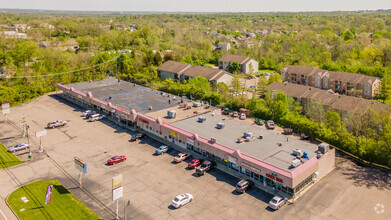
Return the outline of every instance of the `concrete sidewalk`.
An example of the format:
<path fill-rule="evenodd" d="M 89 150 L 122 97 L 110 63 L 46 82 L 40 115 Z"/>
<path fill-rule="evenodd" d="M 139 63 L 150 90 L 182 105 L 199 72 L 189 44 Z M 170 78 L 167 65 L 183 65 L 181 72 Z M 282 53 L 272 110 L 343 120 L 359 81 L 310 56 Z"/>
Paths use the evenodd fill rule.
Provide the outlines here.
<path fill-rule="evenodd" d="M 5 200 L 6 199 L 0 196 L 0 220 L 16 220 L 18 219 L 9 208 L 6 204 Z"/>

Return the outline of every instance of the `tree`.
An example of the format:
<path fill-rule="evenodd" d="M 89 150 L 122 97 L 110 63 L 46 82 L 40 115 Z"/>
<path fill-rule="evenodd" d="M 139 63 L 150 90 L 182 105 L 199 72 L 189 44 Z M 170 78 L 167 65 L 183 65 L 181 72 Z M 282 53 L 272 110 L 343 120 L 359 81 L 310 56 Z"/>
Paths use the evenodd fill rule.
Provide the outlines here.
<path fill-rule="evenodd" d="M 341 36 L 343 39 L 343 40 L 347 41 L 355 39 L 354 38 L 354 34 L 349 30 L 347 30 L 343 32 Z"/>
<path fill-rule="evenodd" d="M 341 129 L 342 125 L 341 121 L 341 117 L 337 112 L 331 111 L 327 111 L 325 115 L 324 113 L 324 122 L 327 127 L 328 128 L 333 131 L 335 132 Z"/>
<path fill-rule="evenodd" d="M 235 61 L 231 63 L 230 64 L 228 67 L 228 71 L 231 73 L 238 73 L 240 70 L 240 66 L 238 62 Z"/>

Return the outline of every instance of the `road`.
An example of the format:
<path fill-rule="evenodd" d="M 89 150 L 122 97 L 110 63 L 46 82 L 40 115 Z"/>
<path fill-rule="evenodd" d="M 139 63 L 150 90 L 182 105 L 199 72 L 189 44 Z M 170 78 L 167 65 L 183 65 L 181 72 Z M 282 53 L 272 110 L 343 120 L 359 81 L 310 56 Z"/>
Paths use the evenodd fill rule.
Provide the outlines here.
<path fill-rule="evenodd" d="M 42 130 L 49 121 L 60 120 L 70 121 L 68 126 L 48 130 L 48 135 L 41 138 L 47 155 L 37 153 L 38 145 L 33 147 L 33 160 L 7 170 L 19 181 L 14 181 L 12 176 L 0 169 L 0 195 L 3 199 L 21 184 L 25 184 L 38 179 L 57 179 L 79 199 L 85 203 L 103 219 L 112 219 L 111 214 L 103 209 L 102 203 L 114 212 L 115 204 L 111 198 L 111 178 L 119 174 L 124 175 L 124 196 L 120 201 L 120 214 L 123 215 L 125 201 L 131 200 L 131 206 L 125 207 L 129 219 L 293 219 L 391 219 L 391 174 L 358 165 L 341 156 L 337 156 L 337 168 L 313 187 L 293 204 L 286 205 L 276 212 L 266 208 L 271 196 L 255 189 L 241 195 L 234 193 L 234 187 L 238 179 L 216 170 L 202 177 L 195 175 L 193 170 L 186 170 L 186 163 L 174 164 L 171 159 L 177 152 L 173 151 L 160 156 L 152 155 L 160 143 L 148 138 L 135 142 L 129 142 L 132 133 L 106 120 L 91 123 L 84 120 L 80 116 L 82 109 L 52 95 L 46 95 L 25 104 L 12 108 L 8 119 L 18 125 L 19 116 L 26 115 L 30 126 L 30 137 L 34 132 Z M 19 130 L 7 123 L 0 116 L 0 141 L 6 146 L 27 141 L 26 138 L 21 138 Z M 73 159 L 75 155 L 88 163 L 88 172 L 83 178 L 83 187 L 94 195 L 95 199 L 79 188 L 75 181 L 78 177 L 78 171 L 74 168 Z M 196 198 L 193 202 L 177 210 L 169 206 L 171 200 L 180 193 L 191 193 Z M 127 155 L 127 162 L 107 167 L 104 162 L 113 155 Z M 23 160 L 27 160 L 27 152 L 18 152 L 17 155 Z M 4 212 L 5 207 L 0 205 L 0 209 Z M 33 138 L 38 144 L 40 139 Z"/>

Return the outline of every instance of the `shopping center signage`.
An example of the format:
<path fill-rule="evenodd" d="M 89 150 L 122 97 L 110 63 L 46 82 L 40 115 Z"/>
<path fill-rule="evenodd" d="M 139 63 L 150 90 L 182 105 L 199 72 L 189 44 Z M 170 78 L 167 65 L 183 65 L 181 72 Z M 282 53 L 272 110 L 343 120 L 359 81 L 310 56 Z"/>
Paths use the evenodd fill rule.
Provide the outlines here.
<path fill-rule="evenodd" d="M 170 135 L 175 138 L 178 138 L 178 134 L 172 131 L 170 131 Z"/>
<path fill-rule="evenodd" d="M 277 174 L 271 173 L 273 174 L 268 174 L 267 172 L 266 177 L 267 177 L 271 179 L 276 181 L 277 182 L 283 183 L 283 180 L 279 178 L 276 177 Z"/>
<path fill-rule="evenodd" d="M 139 122 L 140 121 L 146 124 L 149 124 L 149 122 L 141 118 L 139 118 Z"/>

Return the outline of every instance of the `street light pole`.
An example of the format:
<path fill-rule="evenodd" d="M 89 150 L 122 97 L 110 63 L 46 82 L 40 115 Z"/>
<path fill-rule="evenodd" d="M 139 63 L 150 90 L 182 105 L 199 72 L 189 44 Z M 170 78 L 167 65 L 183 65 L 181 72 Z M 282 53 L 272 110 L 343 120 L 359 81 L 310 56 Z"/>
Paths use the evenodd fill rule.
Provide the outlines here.
<path fill-rule="evenodd" d="M 126 207 L 129 206 L 131 201 L 129 199 L 124 205 L 124 220 L 128 219 L 126 217 Z"/>
<path fill-rule="evenodd" d="M 28 146 L 29 150 L 29 153 L 31 153 L 31 151 L 29 139 L 29 132 L 28 134 L 29 125 L 26 125 L 26 129 L 27 137 L 28 144 L 29 148 Z"/>

